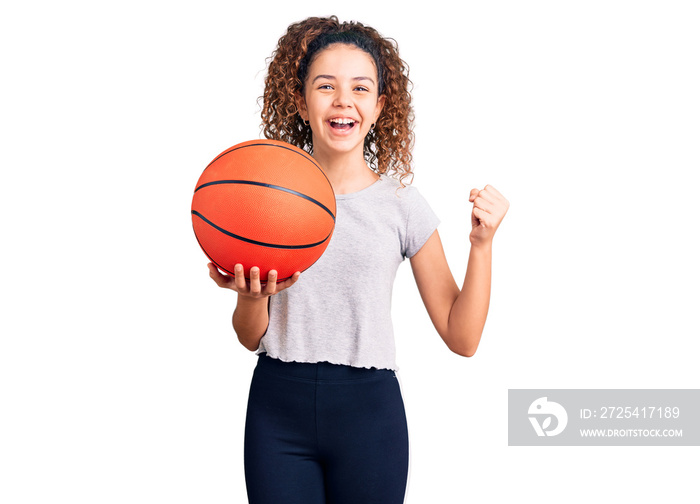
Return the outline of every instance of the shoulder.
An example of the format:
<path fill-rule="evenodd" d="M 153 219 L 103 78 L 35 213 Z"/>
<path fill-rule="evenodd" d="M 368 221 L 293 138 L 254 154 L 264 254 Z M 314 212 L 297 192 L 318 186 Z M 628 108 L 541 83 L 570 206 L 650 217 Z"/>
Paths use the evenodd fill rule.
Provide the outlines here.
<path fill-rule="evenodd" d="M 402 209 L 407 212 L 416 211 L 421 212 L 430 210 L 430 206 L 428 202 L 424 197 L 416 186 L 412 185 L 404 185 L 398 180 L 394 178 L 382 175 L 380 181 L 383 185 L 382 190 L 386 198 L 392 200 L 392 204 Z"/>
<path fill-rule="evenodd" d="M 397 180 L 383 174 L 375 184 L 374 189 L 371 193 L 372 203 L 372 207 L 380 214 L 387 218 L 391 216 L 402 221 L 406 219 L 415 205 L 416 197 L 418 193 L 413 186 L 404 186 Z"/>
<path fill-rule="evenodd" d="M 393 215 L 397 222 L 414 222 L 419 224 L 425 221 L 431 228 L 438 220 L 430 205 L 415 186 L 411 185 L 403 185 L 398 180 L 383 175 L 378 183 L 382 185 L 376 193 L 381 196 L 378 200 L 378 206 L 381 212 L 386 216 Z"/>
<path fill-rule="evenodd" d="M 409 204 L 418 199 L 422 198 L 417 188 L 411 185 L 404 185 L 397 179 L 382 174 L 378 183 L 381 187 L 381 192 L 384 197 L 390 197 L 398 204 Z"/>

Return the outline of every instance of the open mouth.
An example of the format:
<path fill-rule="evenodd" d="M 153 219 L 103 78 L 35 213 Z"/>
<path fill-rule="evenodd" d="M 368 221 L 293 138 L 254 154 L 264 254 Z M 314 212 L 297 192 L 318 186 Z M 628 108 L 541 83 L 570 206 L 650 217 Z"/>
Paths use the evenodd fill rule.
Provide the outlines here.
<path fill-rule="evenodd" d="M 329 124 L 333 129 L 341 131 L 346 131 L 352 129 L 356 123 L 354 120 L 346 118 L 334 118 L 329 120 Z"/>

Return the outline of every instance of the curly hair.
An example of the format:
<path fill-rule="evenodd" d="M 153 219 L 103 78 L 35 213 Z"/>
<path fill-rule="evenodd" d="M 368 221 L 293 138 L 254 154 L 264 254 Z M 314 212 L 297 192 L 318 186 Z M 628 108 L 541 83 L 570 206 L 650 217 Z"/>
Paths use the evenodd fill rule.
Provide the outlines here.
<path fill-rule="evenodd" d="M 285 35 L 280 38 L 276 49 L 269 59 L 268 72 L 266 76 L 261 115 L 263 133 L 267 139 L 281 140 L 313 153 L 312 132 L 308 124 L 304 123 L 297 110 L 296 97 L 303 96 L 307 72 L 316 55 L 330 44 L 340 43 L 354 45 L 371 55 L 377 69 L 379 95 L 386 96 L 382 112 L 375 125 L 369 132 L 364 141 L 364 157 L 369 167 L 377 173 L 392 176 L 402 182 L 407 177 L 412 177 L 412 150 L 414 141 L 413 124 L 414 119 L 410 90 L 411 82 L 408 77 L 408 65 L 399 57 L 397 43 L 392 39 L 382 37 L 375 29 L 354 21 L 340 23 L 335 15 L 327 18 L 312 17 L 289 26 Z"/>

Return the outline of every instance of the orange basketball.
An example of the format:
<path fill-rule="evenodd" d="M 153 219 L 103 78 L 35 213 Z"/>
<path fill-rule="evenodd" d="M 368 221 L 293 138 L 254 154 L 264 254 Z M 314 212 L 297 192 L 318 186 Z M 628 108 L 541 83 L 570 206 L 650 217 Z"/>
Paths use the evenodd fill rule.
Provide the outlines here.
<path fill-rule="evenodd" d="M 266 281 L 269 270 L 274 269 L 278 271 L 278 282 L 289 278 L 297 271 L 304 271 L 317 261 L 327 247 L 334 229 L 336 209 L 335 196 L 330 183 L 318 163 L 306 152 L 285 142 L 270 140 L 253 140 L 238 144 L 221 153 L 205 169 L 198 181 L 194 193 L 191 211 L 195 235 L 204 252 L 214 264 L 227 273 L 233 274 L 234 265 L 240 263 L 244 266 L 246 279 L 252 266 L 259 266 L 261 280 Z"/>

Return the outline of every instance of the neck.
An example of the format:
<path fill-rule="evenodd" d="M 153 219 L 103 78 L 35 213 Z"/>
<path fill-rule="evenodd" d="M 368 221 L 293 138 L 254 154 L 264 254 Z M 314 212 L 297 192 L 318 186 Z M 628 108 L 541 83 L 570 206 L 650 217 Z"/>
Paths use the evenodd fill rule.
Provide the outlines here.
<path fill-rule="evenodd" d="M 357 156 L 325 156 L 321 153 L 314 153 L 314 157 L 323 168 L 326 175 L 331 183 L 335 194 L 346 194 L 356 192 L 369 186 L 378 180 L 379 176 L 368 167 L 363 158 L 358 159 Z"/>

